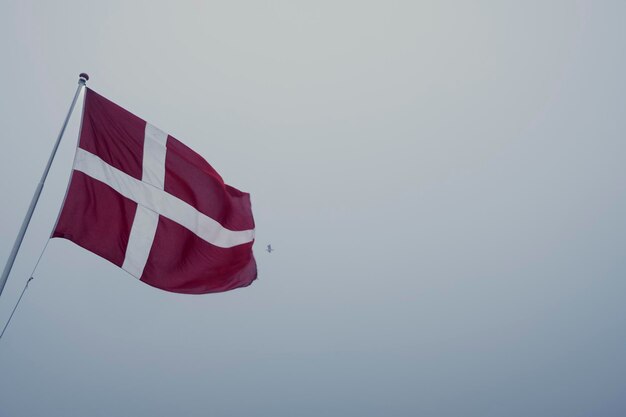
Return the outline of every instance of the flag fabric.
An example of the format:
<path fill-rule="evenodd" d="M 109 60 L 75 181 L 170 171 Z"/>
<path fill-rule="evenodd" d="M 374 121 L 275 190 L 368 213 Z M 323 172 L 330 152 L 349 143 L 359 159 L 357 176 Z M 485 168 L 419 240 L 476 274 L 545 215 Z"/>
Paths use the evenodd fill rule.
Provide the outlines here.
<path fill-rule="evenodd" d="M 81 130 L 69 187 L 52 236 L 67 239 L 121 267 L 131 275 L 152 286 L 172 292 L 194 294 L 225 291 L 249 285 L 258 276 L 253 255 L 254 225 L 249 194 L 226 185 L 219 174 L 199 155 L 176 139 L 91 90 L 87 88 Z"/>

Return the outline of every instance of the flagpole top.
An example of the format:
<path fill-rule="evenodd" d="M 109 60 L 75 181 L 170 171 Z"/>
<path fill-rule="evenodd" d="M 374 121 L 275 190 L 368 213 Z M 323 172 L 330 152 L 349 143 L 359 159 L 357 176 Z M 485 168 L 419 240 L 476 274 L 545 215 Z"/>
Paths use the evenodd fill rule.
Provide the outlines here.
<path fill-rule="evenodd" d="M 85 85 L 86 83 L 89 79 L 89 75 L 85 73 L 81 73 L 79 76 L 79 84 Z"/>

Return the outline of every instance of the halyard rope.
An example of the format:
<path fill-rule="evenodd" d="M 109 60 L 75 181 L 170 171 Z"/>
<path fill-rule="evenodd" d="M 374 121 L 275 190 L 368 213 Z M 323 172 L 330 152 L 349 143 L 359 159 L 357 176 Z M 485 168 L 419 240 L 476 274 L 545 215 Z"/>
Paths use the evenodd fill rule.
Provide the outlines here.
<path fill-rule="evenodd" d="M 0 339 L 1 339 L 10 323 L 24 295 L 24 294 L 30 283 L 34 278 L 35 272 L 40 262 L 51 239 L 49 238 L 46 242 L 45 246 L 40 254 L 36 263 L 31 273 L 29 278 L 26 282 L 21 294 L 16 303 L 0 335 Z"/>

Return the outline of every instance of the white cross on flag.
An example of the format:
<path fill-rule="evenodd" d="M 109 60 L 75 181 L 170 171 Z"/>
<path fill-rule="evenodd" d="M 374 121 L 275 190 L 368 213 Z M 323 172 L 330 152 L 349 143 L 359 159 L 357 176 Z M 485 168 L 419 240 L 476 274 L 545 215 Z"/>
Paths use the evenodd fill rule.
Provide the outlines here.
<path fill-rule="evenodd" d="M 147 284 L 169 291 L 194 294 L 225 291 L 249 285 L 257 276 L 256 264 L 252 252 L 254 240 L 254 224 L 249 195 L 225 184 L 219 174 L 199 155 L 174 138 L 87 88 L 81 131 L 70 185 L 52 237 L 66 238 L 113 263 Z"/>

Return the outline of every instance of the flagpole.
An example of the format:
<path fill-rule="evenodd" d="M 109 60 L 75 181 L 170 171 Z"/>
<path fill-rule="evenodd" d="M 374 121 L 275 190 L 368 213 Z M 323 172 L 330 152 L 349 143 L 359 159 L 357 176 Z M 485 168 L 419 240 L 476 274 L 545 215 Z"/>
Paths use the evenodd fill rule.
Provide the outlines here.
<path fill-rule="evenodd" d="M 1 295 L 17 255 L 27 229 L 36 206 L 52 163 L 69 120 L 72 113 L 81 90 L 85 85 L 89 77 L 85 72 L 79 75 L 78 85 L 68 113 L 65 119 L 58 136 L 42 176 L 34 194 L 11 252 L 4 269 L 0 278 L 0 295 Z"/>

